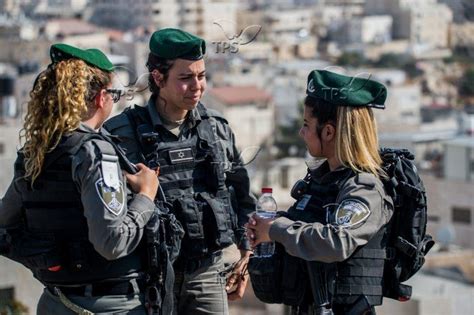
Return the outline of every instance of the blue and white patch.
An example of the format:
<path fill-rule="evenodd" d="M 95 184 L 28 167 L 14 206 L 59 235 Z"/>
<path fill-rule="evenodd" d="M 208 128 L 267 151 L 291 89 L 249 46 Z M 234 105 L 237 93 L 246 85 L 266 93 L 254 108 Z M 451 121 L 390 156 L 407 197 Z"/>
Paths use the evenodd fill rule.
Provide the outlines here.
<path fill-rule="evenodd" d="M 125 194 L 122 183 L 120 181 L 118 188 L 115 188 L 107 186 L 102 178 L 97 180 L 95 184 L 98 195 L 106 209 L 115 215 L 119 215 L 122 211 L 124 207 L 125 203 Z"/>
<path fill-rule="evenodd" d="M 371 212 L 366 204 L 356 199 L 347 199 L 342 202 L 337 209 L 335 215 L 335 224 L 339 226 L 346 227 L 352 227 L 359 224 L 363 223 L 369 216 Z"/>
<path fill-rule="evenodd" d="M 311 198 L 311 195 L 305 194 L 300 200 L 297 205 L 296 207 L 296 211 L 297 210 L 303 211 L 306 207 Z"/>

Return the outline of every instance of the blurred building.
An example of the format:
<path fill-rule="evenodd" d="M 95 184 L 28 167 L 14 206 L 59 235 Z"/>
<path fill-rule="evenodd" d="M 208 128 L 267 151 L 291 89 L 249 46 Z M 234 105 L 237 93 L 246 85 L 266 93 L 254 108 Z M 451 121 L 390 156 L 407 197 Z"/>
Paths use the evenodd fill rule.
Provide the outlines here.
<path fill-rule="evenodd" d="M 90 21 L 98 25 L 105 26 L 123 30 L 133 29 L 140 26 L 148 27 L 153 25 L 158 28 L 167 27 L 165 26 L 175 27 L 179 25 L 179 9 L 180 11 L 179 1 L 175 0 L 158 1 L 154 0 L 135 1 L 113 0 L 92 0 L 90 3 Z"/>
<path fill-rule="evenodd" d="M 472 194 L 474 190 L 474 183 L 472 182 L 437 177 L 425 175 L 423 178 L 427 191 L 428 201 L 428 231 L 436 240 L 465 248 L 474 249 L 473 238 L 474 240 L 474 223 L 473 212 L 474 198 Z M 446 154 L 452 154 L 447 151 Z"/>
<path fill-rule="evenodd" d="M 381 44 L 389 42 L 392 40 L 392 28 L 393 18 L 388 15 L 374 15 L 372 16 L 367 16 L 355 17 L 345 23 L 345 31 L 343 32 L 346 36 L 341 37 L 346 44 Z"/>
<path fill-rule="evenodd" d="M 35 17 L 44 18 L 74 17 L 81 16 L 86 8 L 88 0 L 37 0 L 35 7 L 32 13 Z"/>
<path fill-rule="evenodd" d="M 255 86 L 227 86 L 225 87 L 218 87 L 210 89 L 205 95 L 203 99 L 203 103 L 210 108 L 218 109 L 228 121 L 235 135 L 237 147 L 241 150 L 253 146 L 259 146 L 268 143 L 272 143 L 274 131 L 274 117 L 275 113 L 274 104 L 271 96 L 266 91 Z"/>
<path fill-rule="evenodd" d="M 406 74 L 403 70 L 387 69 L 370 69 L 369 72 L 374 79 L 383 82 L 388 88 L 387 99 L 385 103 L 386 107 L 383 111 L 373 110 L 378 122 L 380 132 L 393 132 L 400 131 L 415 130 L 420 126 L 421 120 L 420 112 L 421 104 L 421 86 L 419 82 L 412 82 L 407 80 Z M 362 72 L 361 76 L 365 75 Z"/>
<path fill-rule="evenodd" d="M 16 0 L 0 0 L 0 12 L 11 16 L 15 16 L 19 14 L 20 12 L 20 1 Z"/>
<path fill-rule="evenodd" d="M 450 39 L 451 39 L 450 44 L 452 48 L 467 48 L 474 52 L 474 22 L 466 22 L 458 24 L 454 24 L 451 26 Z M 474 10 L 473 13 L 474 15 Z"/>
<path fill-rule="evenodd" d="M 107 31 L 98 27 L 97 26 L 80 19 L 66 18 L 61 18 L 59 19 L 49 19 L 44 25 L 44 37 L 45 37 L 53 42 L 57 42 L 59 41 L 64 43 L 82 48 L 88 48 L 93 47 L 101 50 L 105 52 L 109 52 L 109 35 Z"/>
<path fill-rule="evenodd" d="M 453 15 L 451 10 L 447 5 L 438 3 L 438 0 L 419 0 L 415 1 L 405 0 L 366 0 L 365 5 L 365 14 L 370 15 L 390 14 L 393 18 L 393 39 L 406 39 L 410 40 L 411 44 L 421 46 L 429 49 L 449 47 L 449 29 L 453 19 Z"/>
<path fill-rule="evenodd" d="M 222 35 L 221 31 L 218 31 L 213 23 L 220 20 L 225 21 L 229 21 L 232 23 L 226 26 L 226 32 L 232 36 L 236 35 L 236 13 L 238 2 L 235 0 L 217 0 L 219 1 L 207 0 L 184 1 L 176 0 L 146 0 L 140 1 L 92 0 L 90 4 L 90 19 L 94 24 L 125 30 L 129 30 L 139 27 L 143 27 L 155 30 L 167 27 L 178 27 L 202 37 L 207 40 L 213 40 Z"/>
<path fill-rule="evenodd" d="M 444 173 L 444 178 L 451 180 L 456 180 L 474 183 L 474 136 L 467 136 L 465 137 L 461 137 L 445 142 Z M 474 197 L 472 200 L 474 205 Z"/>

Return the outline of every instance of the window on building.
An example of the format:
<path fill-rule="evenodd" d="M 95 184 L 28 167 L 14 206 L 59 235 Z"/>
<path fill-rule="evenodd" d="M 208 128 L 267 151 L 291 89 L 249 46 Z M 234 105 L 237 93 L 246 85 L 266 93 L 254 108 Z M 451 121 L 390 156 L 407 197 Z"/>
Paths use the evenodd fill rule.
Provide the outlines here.
<path fill-rule="evenodd" d="M 5 144 L 4 143 L 0 143 L 0 155 L 3 155 L 5 151 Z"/>
<path fill-rule="evenodd" d="M 452 210 L 452 222 L 454 223 L 458 223 L 469 224 L 472 222 L 471 215 L 471 209 L 470 209 L 466 207 L 453 207 Z"/>
<path fill-rule="evenodd" d="M 429 222 L 435 223 L 440 221 L 440 220 L 439 216 L 435 215 L 428 215 L 427 219 L 428 219 Z"/>

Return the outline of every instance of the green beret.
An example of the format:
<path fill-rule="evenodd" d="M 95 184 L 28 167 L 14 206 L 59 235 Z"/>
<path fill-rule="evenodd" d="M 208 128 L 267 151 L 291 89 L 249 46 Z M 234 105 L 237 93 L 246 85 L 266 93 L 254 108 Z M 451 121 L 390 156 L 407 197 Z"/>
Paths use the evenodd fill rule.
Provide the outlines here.
<path fill-rule="evenodd" d="M 202 59 L 206 49 L 205 41 L 202 39 L 189 33 L 179 29 L 169 28 L 165 28 L 153 33 L 150 39 L 149 46 L 150 52 L 155 56 L 166 59 L 178 59 L 176 58 L 191 60 L 198 60 Z"/>
<path fill-rule="evenodd" d="M 98 49 L 88 49 L 84 50 L 73 46 L 61 43 L 51 45 L 50 52 L 51 61 L 54 63 L 73 58 L 80 59 L 90 65 L 98 68 L 105 71 L 110 72 L 114 70 L 114 66 L 113 65 L 103 52 Z"/>
<path fill-rule="evenodd" d="M 323 100 L 334 105 L 343 106 L 359 107 L 364 106 L 385 109 L 384 103 L 387 96 L 387 89 L 383 84 L 366 78 L 358 77 L 351 77 L 324 70 L 313 70 L 308 77 L 306 94 L 310 97 L 317 99 Z"/>

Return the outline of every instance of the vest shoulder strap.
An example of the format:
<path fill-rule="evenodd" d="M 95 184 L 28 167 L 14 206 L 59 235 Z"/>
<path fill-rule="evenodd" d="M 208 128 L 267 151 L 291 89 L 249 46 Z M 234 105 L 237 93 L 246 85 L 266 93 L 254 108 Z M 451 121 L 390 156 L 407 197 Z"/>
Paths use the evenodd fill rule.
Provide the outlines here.
<path fill-rule="evenodd" d="M 139 154 L 142 163 L 148 164 L 144 154 L 148 152 L 149 148 L 145 147 L 142 142 L 142 138 L 140 133 L 139 126 L 145 126 L 147 131 L 153 131 L 153 124 L 149 113 L 147 108 L 142 106 L 135 105 L 133 108 L 128 108 L 123 112 L 127 117 L 130 125 L 134 133 L 135 140 L 139 147 L 141 154 Z"/>
<path fill-rule="evenodd" d="M 60 157 L 65 154 L 75 155 L 83 145 L 86 142 L 90 139 L 91 134 L 76 130 L 71 133 L 63 137 L 63 139 L 60 143 L 52 153 L 46 156 L 45 161 L 42 168 L 47 168 L 52 164 Z"/>
<path fill-rule="evenodd" d="M 123 113 L 128 117 L 129 121 L 134 129 L 135 130 L 139 125 L 146 124 L 152 127 L 152 121 L 149 113 L 147 108 L 142 106 L 136 105 L 135 104 L 133 108 L 130 107 L 126 109 Z"/>

